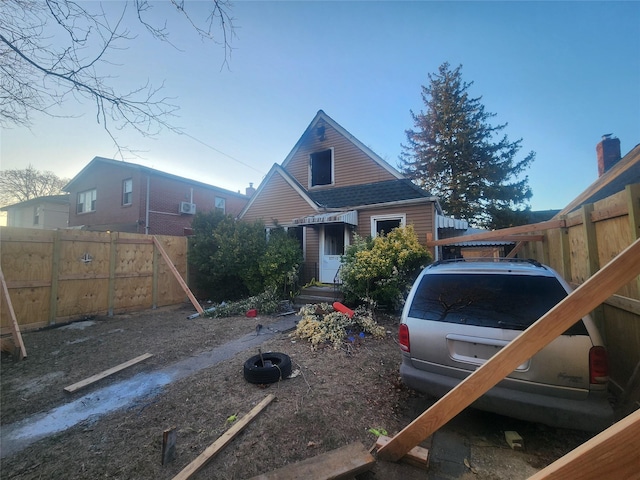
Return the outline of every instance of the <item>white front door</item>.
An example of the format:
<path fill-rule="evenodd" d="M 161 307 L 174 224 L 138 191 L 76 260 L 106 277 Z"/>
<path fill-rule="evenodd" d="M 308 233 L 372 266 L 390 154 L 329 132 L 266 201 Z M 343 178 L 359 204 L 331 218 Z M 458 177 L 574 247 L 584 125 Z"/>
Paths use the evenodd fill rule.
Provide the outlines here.
<path fill-rule="evenodd" d="M 341 258 L 344 253 L 345 247 L 348 242 L 347 232 L 344 224 L 326 224 L 321 227 L 320 250 L 320 282 L 325 283 L 333 283 L 339 280 L 336 276 L 341 264 Z"/>

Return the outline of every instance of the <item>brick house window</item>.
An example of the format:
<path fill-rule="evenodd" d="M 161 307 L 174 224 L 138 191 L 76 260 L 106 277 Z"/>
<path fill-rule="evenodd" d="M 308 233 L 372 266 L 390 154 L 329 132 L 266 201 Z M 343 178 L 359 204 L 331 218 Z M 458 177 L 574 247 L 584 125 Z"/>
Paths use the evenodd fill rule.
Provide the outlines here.
<path fill-rule="evenodd" d="M 132 179 L 127 179 L 123 181 L 123 189 L 122 204 L 125 205 L 131 205 L 132 203 L 132 192 L 133 184 Z"/>
<path fill-rule="evenodd" d="M 218 211 L 224 214 L 226 209 L 226 202 L 225 198 L 219 197 L 215 197 L 215 207 L 216 211 Z"/>
<path fill-rule="evenodd" d="M 76 211 L 78 214 L 83 213 L 92 212 L 96 210 L 96 206 L 97 190 L 93 189 L 82 192 L 79 192 L 77 196 L 77 207 Z"/>
<path fill-rule="evenodd" d="M 334 183 L 333 152 L 332 148 L 323 151 L 314 153 L 310 155 L 310 186 L 313 187 L 315 186 L 330 185 Z"/>

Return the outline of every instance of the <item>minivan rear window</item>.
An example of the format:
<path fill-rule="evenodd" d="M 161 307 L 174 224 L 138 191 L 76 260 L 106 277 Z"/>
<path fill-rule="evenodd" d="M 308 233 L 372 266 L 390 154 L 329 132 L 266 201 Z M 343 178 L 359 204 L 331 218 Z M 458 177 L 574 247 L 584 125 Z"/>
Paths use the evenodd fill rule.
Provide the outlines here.
<path fill-rule="evenodd" d="M 567 295 L 563 287 L 554 277 L 489 274 L 458 274 L 428 274 L 423 276 L 415 294 L 409 310 L 409 316 L 413 318 L 486 327 L 500 328 L 512 330 L 525 330 Z M 589 335 L 581 319 L 567 331 L 564 335 Z"/>

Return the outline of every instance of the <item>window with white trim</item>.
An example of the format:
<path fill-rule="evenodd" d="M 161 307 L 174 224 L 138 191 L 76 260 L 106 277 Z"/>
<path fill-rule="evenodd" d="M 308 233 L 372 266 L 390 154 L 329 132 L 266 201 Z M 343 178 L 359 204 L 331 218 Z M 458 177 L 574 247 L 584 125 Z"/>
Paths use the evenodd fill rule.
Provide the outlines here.
<path fill-rule="evenodd" d="M 310 187 L 328 185 L 332 185 L 334 181 L 333 148 L 310 154 Z"/>
<path fill-rule="evenodd" d="M 40 208 L 39 206 L 35 206 L 34 209 L 33 225 L 37 225 L 39 224 L 40 214 Z"/>
<path fill-rule="evenodd" d="M 131 205 L 132 203 L 132 191 L 133 183 L 132 179 L 126 179 L 124 180 L 123 181 L 123 188 L 122 205 Z"/>
<path fill-rule="evenodd" d="M 215 197 L 215 207 L 216 211 L 218 211 L 224 214 L 226 213 L 226 199 L 221 197 Z"/>
<path fill-rule="evenodd" d="M 371 235 L 372 237 L 389 234 L 394 229 L 406 225 L 406 214 L 390 214 L 386 215 L 371 216 Z"/>
<path fill-rule="evenodd" d="M 83 213 L 92 212 L 96 210 L 96 206 L 97 190 L 93 189 L 82 192 L 79 192 L 77 196 L 77 207 L 76 211 L 78 214 Z"/>

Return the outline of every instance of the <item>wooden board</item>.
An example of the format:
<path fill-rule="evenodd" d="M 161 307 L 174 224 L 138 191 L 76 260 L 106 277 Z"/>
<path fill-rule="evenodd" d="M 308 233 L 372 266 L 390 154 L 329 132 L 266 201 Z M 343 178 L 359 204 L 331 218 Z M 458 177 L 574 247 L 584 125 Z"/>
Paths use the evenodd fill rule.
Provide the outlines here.
<path fill-rule="evenodd" d="M 186 480 L 206 465 L 215 455 L 238 435 L 259 413 L 275 399 L 275 395 L 270 394 L 255 407 L 246 415 L 239 420 L 192 462 L 173 478 L 173 480 Z"/>
<path fill-rule="evenodd" d="M 15 313 L 13 307 L 5 279 L 1 267 L 0 269 L 0 280 L 2 291 L 2 297 L 10 314 L 10 326 L 12 334 L 12 338 L 15 346 L 15 351 L 14 356 L 19 360 L 26 358 L 27 354 Z"/>
<path fill-rule="evenodd" d="M 135 358 L 116 366 L 71 385 L 64 388 L 65 392 L 72 393 L 76 391 L 100 380 L 118 372 L 153 356 L 151 353 L 146 353 Z"/>
<path fill-rule="evenodd" d="M 251 480 L 297 480 L 302 479 L 325 480 L 332 480 L 349 479 L 372 468 L 375 463 L 375 459 L 359 441 L 346 446 L 281 468 L 252 478 Z"/>
<path fill-rule="evenodd" d="M 638 456 L 640 449 L 640 409 L 633 413 L 559 459 L 529 478 L 529 480 L 560 480 L 571 479 L 590 480 L 613 479 L 640 479 Z"/>
<path fill-rule="evenodd" d="M 195 298 L 191 291 L 182 277 L 173 264 L 171 259 L 165 251 L 158 239 L 154 235 L 154 244 L 158 250 L 161 254 L 167 265 L 170 269 L 184 291 L 199 314 L 203 314 L 204 310 Z"/>
<path fill-rule="evenodd" d="M 429 464 L 428 449 L 418 446 L 411 449 L 407 454 L 403 456 L 400 460 L 404 462 L 423 469 L 427 469 Z M 387 444 L 391 439 L 390 437 L 381 435 L 377 439 L 375 447 L 378 449 Z"/>
<path fill-rule="evenodd" d="M 397 461 L 415 446 L 432 434 L 509 374 L 519 365 L 534 355 L 581 318 L 598 306 L 619 288 L 640 274 L 640 238 L 622 252 L 609 263 L 522 333 L 405 428 L 378 451 L 379 458 L 386 460 Z"/>

